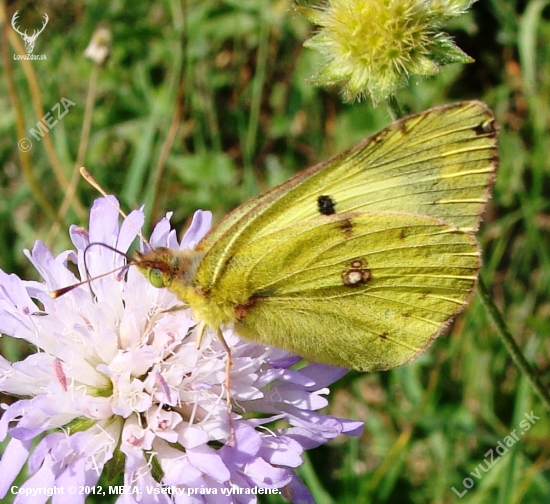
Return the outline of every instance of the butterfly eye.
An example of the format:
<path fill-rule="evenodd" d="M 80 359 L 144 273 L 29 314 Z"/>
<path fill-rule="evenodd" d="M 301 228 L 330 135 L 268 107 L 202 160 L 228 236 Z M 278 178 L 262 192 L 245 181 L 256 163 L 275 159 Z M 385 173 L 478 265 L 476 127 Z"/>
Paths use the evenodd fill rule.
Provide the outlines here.
<path fill-rule="evenodd" d="M 155 268 L 151 268 L 153 269 L 150 269 L 148 275 L 148 279 L 153 286 L 157 288 L 161 288 L 165 286 L 163 276 L 160 270 Z"/>

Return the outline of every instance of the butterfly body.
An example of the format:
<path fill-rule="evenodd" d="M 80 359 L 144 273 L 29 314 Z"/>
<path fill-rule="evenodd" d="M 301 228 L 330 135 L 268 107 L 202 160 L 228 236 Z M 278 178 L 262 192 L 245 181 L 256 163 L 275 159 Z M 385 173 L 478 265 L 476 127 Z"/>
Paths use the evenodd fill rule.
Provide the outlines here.
<path fill-rule="evenodd" d="M 155 285 L 169 288 L 213 329 L 232 323 L 237 333 L 252 340 L 284 348 L 311 360 L 367 371 L 392 368 L 412 360 L 438 336 L 467 303 L 475 287 L 481 261 L 475 234 L 494 179 L 496 164 L 496 135 L 492 113 L 480 102 L 466 102 L 434 109 L 400 120 L 341 155 L 305 171 L 286 182 L 241 205 L 212 229 L 193 251 L 153 250 L 139 255 L 134 263 Z"/>

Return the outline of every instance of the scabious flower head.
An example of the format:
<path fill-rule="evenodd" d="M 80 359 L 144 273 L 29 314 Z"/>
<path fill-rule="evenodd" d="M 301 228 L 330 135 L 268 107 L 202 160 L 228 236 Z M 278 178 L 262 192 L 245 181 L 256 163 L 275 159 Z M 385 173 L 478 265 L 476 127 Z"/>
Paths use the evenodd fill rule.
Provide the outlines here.
<path fill-rule="evenodd" d="M 324 58 L 324 65 L 311 80 L 316 85 L 342 85 L 344 100 L 349 101 L 369 96 L 376 103 L 394 94 L 397 88 L 403 85 L 411 74 L 426 76 L 436 74 L 440 65 L 456 62 L 469 62 L 473 61 L 455 45 L 448 35 L 440 31 L 440 27 L 448 20 L 461 14 L 470 6 L 473 0 L 328 0 L 318 6 L 299 5 L 295 8 L 322 29 L 306 42 L 305 46 L 318 50 Z"/>
<path fill-rule="evenodd" d="M 124 257 L 108 248 L 89 243 L 102 243 L 126 253 L 143 221 L 143 213 L 135 210 L 120 228 L 114 200 L 98 199 L 91 210 L 89 231 L 73 226 L 69 232 L 76 249 L 54 257 L 40 241 L 27 254 L 46 282 L 24 281 L 0 270 L 0 332 L 29 342 L 37 351 L 20 362 L 13 363 L 0 356 L 0 391 L 21 398 L 9 406 L 3 403 L 0 421 L 0 441 L 11 437 L 0 462 L 0 500 L 8 493 L 18 493 L 15 502 L 46 502 L 48 491 L 64 492 L 52 497 L 52 502 L 84 503 L 85 495 L 69 489 L 94 488 L 103 472 L 113 477 L 123 474 L 124 493 L 117 503 L 256 503 L 255 493 L 282 492 L 290 501 L 311 502 L 311 497 L 293 470 L 302 463 L 301 452 L 329 441 L 341 433 L 358 435 L 363 424 L 315 413 L 326 404 L 325 387 L 343 374 L 345 370 L 313 363 L 298 370 L 291 367 L 299 359 L 285 352 L 245 341 L 228 329 L 223 334 L 232 351 L 231 384 L 233 443 L 224 387 L 227 354 L 217 336 L 207 333 L 196 349 L 193 314 L 184 309 L 166 313 L 166 309 L 182 303 L 168 290 L 155 288 L 134 268 L 97 279 L 53 300 L 48 293 L 79 281 L 67 267 L 69 262 L 76 264 L 81 277 L 96 276 L 124 264 Z M 183 240 L 179 244 L 166 216 L 155 228 L 150 241 L 153 247 L 192 248 L 209 229 L 210 213 L 197 212 Z M 29 477 L 19 488 L 12 485 L 26 462 Z"/>

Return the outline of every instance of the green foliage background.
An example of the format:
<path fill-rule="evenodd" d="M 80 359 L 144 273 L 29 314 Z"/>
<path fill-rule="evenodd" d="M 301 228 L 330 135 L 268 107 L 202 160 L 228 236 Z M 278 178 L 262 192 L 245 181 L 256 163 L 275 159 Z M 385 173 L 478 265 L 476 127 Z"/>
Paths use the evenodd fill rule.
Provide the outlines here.
<path fill-rule="evenodd" d="M 3 27 L 0 94 L 0 268 L 30 280 L 38 278 L 21 251 L 41 238 L 58 253 L 70 246 L 66 229 L 72 223 L 87 226 L 86 210 L 98 194 L 80 180 L 70 211 L 60 219 L 60 232 L 51 233 L 57 212 L 68 189 L 52 168 L 57 164 L 69 180 L 75 168 L 93 64 L 82 55 L 95 29 L 104 24 L 112 32 L 112 53 L 105 67 L 99 70 L 85 165 L 107 191 L 116 195 L 127 210 L 145 203 L 150 226 L 168 211 L 174 211 L 173 221 L 181 230 L 196 208 L 211 209 L 218 219 L 239 203 L 304 168 L 338 152 L 391 122 L 383 106 L 374 110 L 368 102 L 343 105 L 336 91 L 312 88 L 306 81 L 314 72 L 317 55 L 301 46 L 313 28 L 292 10 L 290 0 L 206 0 L 134 2 L 127 1 L 56 2 L 9 2 Z M 332 389 L 331 413 L 364 421 L 367 428 L 359 439 L 341 439 L 311 452 L 300 473 L 319 504 L 344 502 L 417 504 L 421 503 L 508 504 L 550 502 L 550 424 L 547 411 L 510 360 L 477 297 L 449 331 L 416 363 L 390 372 L 370 374 L 350 373 Z M 412 112 L 461 99 L 481 99 L 493 107 L 500 127 L 500 165 L 496 187 L 479 237 L 484 247 L 483 275 L 516 340 L 547 386 L 550 382 L 550 8 L 544 0 L 481 0 L 449 28 L 460 47 L 477 61 L 467 66 L 451 65 L 432 79 L 415 79 L 397 95 L 401 106 Z M 44 114 L 64 97 L 76 103 L 48 134 L 52 149 L 47 153 L 47 139 L 33 140 L 26 171 L 18 146 L 16 96 L 26 133 L 40 120 L 35 101 L 41 100 Z M 24 64 L 13 59 L 14 49 L 8 41 L 9 21 L 18 8 L 22 27 L 40 27 L 44 11 L 49 14 L 49 23 L 37 40 L 34 54 L 47 54 L 47 60 L 30 64 L 38 85 L 33 92 Z M 479 480 L 471 474 L 491 450 L 531 411 L 540 418 Z M 18 342 L 2 337 L 0 351 L 11 360 L 22 359 L 28 350 Z M 475 484 L 461 499 L 452 489 L 462 493 L 468 476 Z"/>

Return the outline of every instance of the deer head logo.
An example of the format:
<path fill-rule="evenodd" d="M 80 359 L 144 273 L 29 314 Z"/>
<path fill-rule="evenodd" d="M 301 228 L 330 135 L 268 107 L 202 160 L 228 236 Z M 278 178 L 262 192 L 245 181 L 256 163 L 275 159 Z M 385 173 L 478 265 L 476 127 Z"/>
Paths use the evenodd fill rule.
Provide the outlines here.
<path fill-rule="evenodd" d="M 34 45 L 38 36 L 44 29 L 47 24 L 49 19 L 47 15 L 48 14 L 44 14 L 44 21 L 42 26 L 40 30 L 34 30 L 33 34 L 29 36 L 26 30 L 22 33 L 17 27 L 15 23 L 19 15 L 19 11 L 17 10 L 12 18 L 11 24 L 15 31 L 23 38 L 25 45 L 25 49 L 28 54 L 32 54 L 34 49 Z"/>

